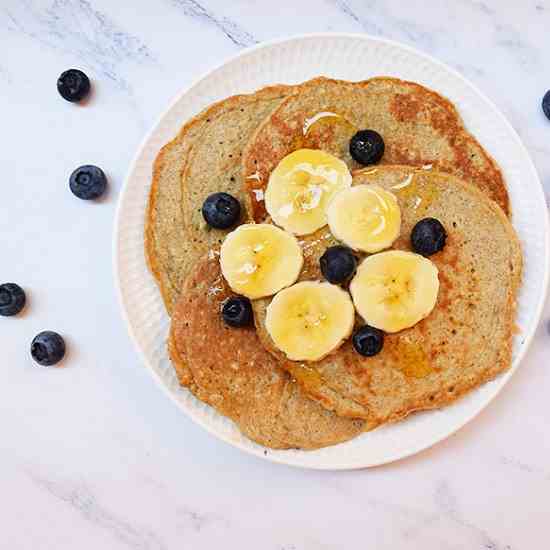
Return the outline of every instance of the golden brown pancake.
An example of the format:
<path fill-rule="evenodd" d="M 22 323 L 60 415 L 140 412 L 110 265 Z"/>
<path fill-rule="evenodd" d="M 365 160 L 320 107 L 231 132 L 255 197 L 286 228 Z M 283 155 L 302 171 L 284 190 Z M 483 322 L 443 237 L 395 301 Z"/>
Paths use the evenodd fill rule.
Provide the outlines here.
<path fill-rule="evenodd" d="M 195 266 L 185 283 L 173 314 L 171 337 L 171 356 L 179 375 L 181 362 L 185 363 L 184 376 L 190 371 L 192 375 L 191 389 L 196 396 L 213 407 L 222 414 L 232 419 L 246 436 L 263 445 L 274 448 L 294 448 L 313 449 L 349 440 L 364 431 L 368 425 L 364 421 L 340 418 L 306 396 L 303 390 L 279 365 L 279 361 L 266 351 L 260 343 L 254 328 L 231 328 L 224 324 L 220 314 L 222 303 L 231 293 L 221 276 L 218 259 L 204 259 Z"/>
<path fill-rule="evenodd" d="M 259 127 L 243 153 L 243 172 L 252 217 L 258 222 L 264 220 L 266 215 L 260 192 L 265 190 L 271 171 L 288 153 L 303 147 L 327 151 L 345 161 L 352 170 L 361 168 L 349 155 L 349 141 L 357 130 L 368 128 L 381 134 L 386 145 L 381 164 L 427 165 L 455 175 L 476 186 L 508 212 L 509 208 L 507 192 L 500 169 L 473 136 L 466 130 L 456 109 L 446 98 L 418 84 L 387 77 L 380 77 L 356 83 L 320 78 L 306 82 L 280 105 Z"/>
<path fill-rule="evenodd" d="M 155 161 L 145 225 L 145 253 L 150 270 L 158 282 L 167 312 L 171 313 L 178 297 L 184 279 L 202 255 L 204 250 L 219 237 L 216 230 L 209 231 L 207 225 L 202 223 L 200 232 L 206 245 L 199 241 L 193 228 L 197 226 L 196 220 L 200 213 L 203 199 L 212 192 L 223 191 L 238 195 L 242 186 L 240 182 L 241 178 L 228 175 L 225 170 L 230 168 L 235 175 L 240 169 L 240 151 L 256 127 L 266 116 L 267 112 L 275 108 L 289 92 L 290 88 L 285 86 L 271 86 L 252 94 L 229 97 L 208 107 L 185 124 L 176 138 L 162 148 Z M 184 170 L 193 154 L 195 145 L 199 145 L 197 156 L 202 161 L 204 144 L 212 154 L 207 153 L 205 171 L 209 174 L 203 185 L 197 181 L 186 185 L 182 180 Z M 181 385 L 189 385 L 193 377 L 181 361 L 179 367 L 179 377 Z M 238 128 L 238 132 L 220 144 L 218 136 L 229 128 Z M 235 161 L 230 160 L 235 150 L 239 152 L 239 158 L 235 153 Z M 241 140 L 240 145 L 235 144 L 235 140 Z M 206 136 L 206 141 L 201 141 L 202 136 Z M 243 208 L 243 219 L 246 214 Z"/>
<path fill-rule="evenodd" d="M 391 248 L 410 250 L 410 232 L 419 219 L 431 216 L 440 220 L 449 235 L 443 250 L 430 257 L 439 269 L 440 290 L 435 308 L 428 317 L 411 328 L 386 336 L 383 350 L 375 357 L 364 357 L 355 352 L 349 340 L 322 361 L 307 363 L 286 361 L 284 356 L 275 346 L 265 328 L 265 315 L 269 299 L 254 301 L 255 318 L 261 342 L 301 383 L 308 395 L 342 416 L 357 416 L 357 409 L 350 410 L 346 404 L 351 400 L 362 407 L 361 417 L 375 424 L 396 420 L 416 410 L 441 407 L 496 376 L 510 367 L 516 296 L 521 279 L 522 259 L 519 241 L 509 221 L 501 209 L 476 188 L 451 175 L 403 166 L 381 166 L 354 174 L 354 185 L 374 183 L 394 192 L 400 205 L 402 217 L 401 235 Z M 333 241 L 321 237 L 330 232 L 325 228 L 301 241 L 307 252 L 301 279 L 322 279 L 319 267 L 319 258 Z M 334 398 L 327 398 L 329 390 Z"/>
<path fill-rule="evenodd" d="M 152 183 L 146 217 L 145 248 L 148 265 L 159 284 L 167 311 L 171 312 L 186 274 L 201 256 L 202 243 L 194 243 L 193 227 L 200 225 L 200 233 L 203 239 L 210 242 L 213 232 L 219 238 L 216 230 L 209 231 L 205 224 L 197 224 L 203 199 L 211 192 L 224 191 L 238 195 L 241 187 L 240 178 L 237 174 L 240 169 L 240 156 L 233 161 L 229 156 L 236 147 L 239 152 L 258 124 L 276 107 L 289 92 L 289 88 L 285 86 L 273 86 L 261 90 L 253 94 L 230 97 L 212 105 L 186 123 L 176 138 L 162 148 L 155 160 Z M 209 145 L 203 169 L 204 180 L 190 182 L 182 187 L 182 173 L 193 153 L 193 148 L 204 134 L 207 140 L 199 143 Z M 225 132 L 233 136 L 220 145 L 218 136 Z M 201 151 L 198 161 L 204 159 Z M 236 139 L 241 140 L 239 145 L 235 144 Z M 238 128 L 237 136 L 232 132 Z M 184 222 L 186 216 L 190 223 Z"/>

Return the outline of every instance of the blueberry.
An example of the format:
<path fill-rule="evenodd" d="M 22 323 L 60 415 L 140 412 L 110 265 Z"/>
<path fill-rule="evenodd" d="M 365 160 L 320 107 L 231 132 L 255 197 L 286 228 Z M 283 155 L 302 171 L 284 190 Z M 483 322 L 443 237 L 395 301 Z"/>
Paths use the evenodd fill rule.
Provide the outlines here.
<path fill-rule="evenodd" d="M 210 226 L 219 229 L 226 229 L 236 224 L 240 218 L 241 208 L 239 201 L 234 197 L 226 193 L 218 192 L 207 197 L 202 206 L 202 213 L 205 220 Z"/>
<path fill-rule="evenodd" d="M 330 283 L 339 284 L 347 282 L 355 273 L 357 265 L 357 260 L 351 249 L 345 246 L 330 246 L 320 258 L 320 266 L 322 274 Z"/>
<path fill-rule="evenodd" d="M 225 301 L 222 308 L 222 318 L 226 324 L 232 327 L 240 327 L 249 326 L 252 322 L 253 317 L 252 308 L 250 301 L 248 298 L 241 296 L 234 296 Z"/>
<path fill-rule="evenodd" d="M 447 234 L 442 224 L 436 218 L 424 218 L 417 223 L 414 227 L 411 234 L 411 243 L 414 251 L 424 256 L 430 256 L 441 250 L 445 245 Z"/>
<path fill-rule="evenodd" d="M 26 301 L 26 296 L 24 290 L 18 285 L 14 283 L 7 283 L 0 285 L 0 315 L 5 316 L 13 316 L 21 312 L 25 305 Z"/>
<path fill-rule="evenodd" d="M 352 157 L 355 161 L 363 165 L 369 165 L 379 162 L 383 155 L 385 150 L 385 145 L 382 136 L 376 131 L 367 129 L 358 131 L 350 140 L 349 150 Z"/>
<path fill-rule="evenodd" d="M 72 193 L 79 198 L 85 200 L 90 200 L 99 198 L 105 191 L 107 184 L 107 179 L 105 174 L 101 169 L 96 166 L 90 165 L 85 165 L 74 170 L 70 177 L 69 183 Z"/>
<path fill-rule="evenodd" d="M 380 330 L 368 325 L 365 325 L 354 332 L 352 339 L 352 343 L 355 350 L 360 354 L 367 357 L 373 356 L 377 354 L 382 350 L 384 343 L 384 333 Z"/>
<path fill-rule="evenodd" d="M 77 69 L 69 69 L 60 75 L 57 81 L 57 87 L 58 91 L 63 98 L 70 102 L 79 102 L 87 96 L 90 90 L 90 81 L 85 73 Z"/>
<path fill-rule="evenodd" d="M 544 113 L 549 120 L 550 118 L 550 90 L 548 91 L 547 91 L 542 100 L 542 108 Z"/>
<path fill-rule="evenodd" d="M 64 340 L 58 333 L 51 331 L 43 331 L 34 338 L 31 344 L 31 354 L 34 360 L 41 365 L 46 366 L 51 366 L 56 364 L 64 357 L 66 348 Z"/>

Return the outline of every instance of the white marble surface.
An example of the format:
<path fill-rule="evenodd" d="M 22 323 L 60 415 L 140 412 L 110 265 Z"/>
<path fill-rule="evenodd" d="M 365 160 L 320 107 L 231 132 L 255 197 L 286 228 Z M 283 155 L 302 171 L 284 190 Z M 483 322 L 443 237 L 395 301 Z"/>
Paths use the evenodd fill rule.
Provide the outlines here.
<path fill-rule="evenodd" d="M 326 0 L 279 1 L 165 0 L 152 1 L 2 0 L 0 7 L 0 119 L 1 123 L 0 280 L 20 282 L 29 292 L 30 306 L 21 318 L 0 320 L 0 510 L 1 514 L 0 547 L 12 549 L 127 549 L 146 550 L 231 548 L 281 550 L 323 550 L 345 548 L 452 550 L 515 550 L 547 547 L 550 513 L 550 303 L 523 366 L 492 405 L 456 436 L 410 459 L 371 470 L 339 473 L 300 471 L 260 461 L 219 442 L 188 420 L 155 386 L 129 341 L 114 294 L 111 257 L 111 234 L 118 193 L 128 164 L 144 133 L 175 94 L 199 74 L 244 47 L 273 38 L 310 31 L 354 31 L 392 38 L 429 52 L 462 72 L 491 97 L 514 125 L 530 151 L 550 199 L 550 122 L 541 114 L 540 99 L 550 85 L 550 2 L 483 1 L 425 2 Z M 104 167 L 112 183 L 110 195 L 98 205 L 77 201 L 67 190 L 67 177 L 75 166 L 90 162 Z M 35 367 L 27 352 L 32 335 L 48 327 L 66 335 L 70 351 L 62 369 Z M 59 98 L 54 83 L 61 70 L 75 66 L 84 69 L 94 81 L 94 97 L 83 107 L 70 105 Z"/>

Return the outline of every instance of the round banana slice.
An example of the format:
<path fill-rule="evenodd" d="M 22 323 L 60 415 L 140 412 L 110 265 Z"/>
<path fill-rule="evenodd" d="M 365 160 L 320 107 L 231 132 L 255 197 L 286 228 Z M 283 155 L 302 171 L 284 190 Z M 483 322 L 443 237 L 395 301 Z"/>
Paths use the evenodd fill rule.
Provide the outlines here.
<path fill-rule="evenodd" d="M 330 203 L 327 210 L 328 223 L 331 231 L 335 237 L 354 249 L 370 253 L 378 252 L 391 246 L 400 233 L 401 217 L 400 209 L 396 198 L 393 194 L 374 184 L 372 185 L 360 185 L 338 192 Z"/>
<path fill-rule="evenodd" d="M 297 361 L 315 361 L 321 359 L 334 350 L 351 334 L 354 323 L 354 308 L 348 293 L 337 286 L 324 282 L 305 281 L 296 284 L 279 292 L 273 299 L 267 308 L 265 325 L 268 332 L 277 348 L 284 352 L 289 359 Z"/>
<path fill-rule="evenodd" d="M 390 333 L 396 332 L 412 326 L 427 316 L 435 306 L 439 289 L 438 268 L 428 259 L 411 252 L 392 250 L 367 257 L 360 265 L 350 285 L 350 290 L 356 309 L 367 324 Z"/>
<path fill-rule="evenodd" d="M 352 177 L 345 163 L 336 157 L 321 150 L 305 149 L 300 149 L 291 153 L 282 159 L 271 174 L 265 194 L 265 203 L 266 209 L 275 223 L 291 233 L 298 235 L 304 235 L 312 233 L 327 224 L 326 209 L 328 204 L 336 192 L 351 186 Z"/>
<path fill-rule="evenodd" d="M 295 282 L 301 270 L 303 263 L 302 251 L 295 237 L 270 224 L 243 224 L 227 235 L 221 247 L 220 256 L 220 264 L 222 273 L 232 290 L 249 298 L 254 299 L 272 295 Z"/>

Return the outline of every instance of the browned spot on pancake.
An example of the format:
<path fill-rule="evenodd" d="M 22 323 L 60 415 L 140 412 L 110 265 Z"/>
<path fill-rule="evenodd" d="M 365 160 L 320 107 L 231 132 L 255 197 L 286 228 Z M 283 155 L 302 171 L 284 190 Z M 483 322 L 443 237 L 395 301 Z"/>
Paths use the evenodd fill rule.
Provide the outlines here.
<path fill-rule="evenodd" d="M 400 143 L 396 141 L 389 143 L 386 142 L 386 147 L 384 156 L 381 162 L 383 164 L 394 164 L 417 165 L 421 165 L 428 162 L 425 158 L 420 150 L 415 148 L 411 143 Z"/>
<path fill-rule="evenodd" d="M 443 135 L 452 135 L 456 134 L 457 122 L 456 115 L 450 113 L 446 110 L 436 108 L 431 110 L 430 111 L 430 121 L 432 126 L 439 132 Z"/>
<path fill-rule="evenodd" d="M 453 291 L 454 289 L 452 281 L 441 269 L 439 273 L 440 288 L 436 307 L 447 312 L 452 304 L 456 297 L 453 297 Z"/>
<path fill-rule="evenodd" d="M 461 176 L 468 182 L 475 181 L 479 188 L 483 191 L 498 204 L 508 215 L 509 211 L 509 201 L 506 189 L 502 182 L 502 176 L 492 161 L 480 147 L 474 139 L 470 137 L 454 142 L 452 150 L 454 158 L 454 162 L 448 164 L 443 168 L 449 171 L 458 170 Z M 481 159 L 483 160 L 482 164 L 483 168 L 475 162 Z"/>
<path fill-rule="evenodd" d="M 325 124 L 314 132 L 309 132 L 304 138 L 304 147 L 317 149 L 322 147 L 324 143 L 329 143 L 333 142 L 336 134 L 337 128 L 336 126 L 329 124 Z"/>
<path fill-rule="evenodd" d="M 394 242 L 392 246 L 392 248 L 400 250 L 410 250 L 411 246 L 410 245 L 410 235 L 401 234 Z"/>
<path fill-rule="evenodd" d="M 263 220 L 267 214 L 265 208 L 265 204 L 263 200 L 263 193 L 266 187 L 269 174 L 269 166 L 275 162 L 272 148 L 270 143 L 265 138 L 257 141 L 257 147 L 258 157 L 262 159 L 262 164 L 254 163 L 254 170 L 247 174 L 244 174 L 245 181 L 250 201 L 251 211 L 251 216 L 254 221 L 258 222 Z M 256 195 L 255 191 L 261 192 Z"/>
<path fill-rule="evenodd" d="M 399 122 L 412 122 L 417 118 L 422 109 L 422 104 L 416 97 L 406 94 L 401 94 L 397 93 L 392 99 L 390 105 L 390 112 Z"/>
<path fill-rule="evenodd" d="M 271 122 L 276 129 L 279 134 L 284 137 L 290 140 L 293 136 L 299 126 L 300 116 L 295 116 L 289 119 L 285 119 L 275 113 L 271 118 Z"/>
<path fill-rule="evenodd" d="M 445 268 L 450 268 L 456 270 L 459 259 L 459 254 L 462 238 L 457 232 L 451 233 L 447 231 L 447 240 L 444 249 L 434 255 L 429 259 L 435 262 L 438 267 L 440 267 L 440 278 L 442 273 L 445 274 Z"/>
<path fill-rule="evenodd" d="M 449 311 L 450 307 L 451 306 L 453 301 L 450 296 L 451 295 L 447 292 L 441 292 L 440 290 L 440 295 L 438 299 L 437 306 L 440 309 L 445 311 Z"/>
<path fill-rule="evenodd" d="M 442 287 L 447 290 L 452 290 L 453 288 L 453 283 L 451 279 L 442 271 L 440 271 L 439 274 L 439 278 L 441 286 Z"/>
<path fill-rule="evenodd" d="M 419 331 L 423 338 L 425 338 L 428 332 L 429 328 L 427 324 L 426 319 L 419 321 L 416 326 L 418 331 Z"/>
<path fill-rule="evenodd" d="M 482 180 L 485 184 L 491 175 L 486 172 L 481 172 L 474 166 L 473 159 L 475 158 L 474 154 L 468 148 L 468 140 L 462 140 L 453 143 L 453 147 L 454 163 L 451 164 L 460 170 L 462 176 L 466 176 L 469 178 L 475 177 L 479 180 Z"/>

